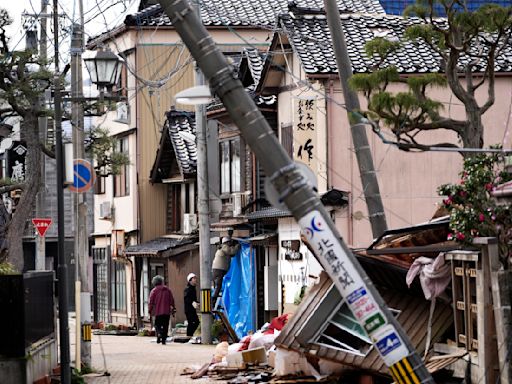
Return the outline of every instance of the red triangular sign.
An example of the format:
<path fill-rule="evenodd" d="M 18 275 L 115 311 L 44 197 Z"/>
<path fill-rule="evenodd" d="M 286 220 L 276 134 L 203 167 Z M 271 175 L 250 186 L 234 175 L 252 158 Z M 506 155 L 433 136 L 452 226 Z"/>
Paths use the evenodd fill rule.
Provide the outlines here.
<path fill-rule="evenodd" d="M 48 230 L 52 223 L 52 219 L 48 218 L 36 218 L 32 219 L 32 223 L 33 223 L 38 232 L 41 237 L 44 237 L 47 230 Z"/>

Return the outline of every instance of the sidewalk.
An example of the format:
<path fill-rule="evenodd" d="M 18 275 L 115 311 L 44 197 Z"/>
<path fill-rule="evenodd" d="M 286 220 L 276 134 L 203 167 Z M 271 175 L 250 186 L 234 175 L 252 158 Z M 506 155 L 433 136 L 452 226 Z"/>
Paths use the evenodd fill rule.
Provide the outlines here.
<path fill-rule="evenodd" d="M 92 344 L 92 364 L 97 373 L 109 372 L 111 376 L 93 377 L 86 377 L 86 383 L 91 384 L 155 384 L 178 383 L 194 383 L 198 384 L 212 382 L 207 378 L 193 380 L 188 376 L 179 376 L 185 367 L 197 366 L 197 368 L 210 361 L 214 353 L 215 346 L 207 345 L 184 344 L 169 342 L 165 345 L 157 344 L 156 337 L 97 335 L 93 335 Z M 222 383 L 220 380 L 215 383 Z"/>

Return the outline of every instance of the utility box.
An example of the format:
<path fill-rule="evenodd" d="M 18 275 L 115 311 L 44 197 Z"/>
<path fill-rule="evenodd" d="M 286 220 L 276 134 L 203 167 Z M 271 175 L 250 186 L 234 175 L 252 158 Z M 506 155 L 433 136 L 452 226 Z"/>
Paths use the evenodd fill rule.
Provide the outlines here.
<path fill-rule="evenodd" d="M 0 347 L 0 376 L 3 384 L 31 383 L 49 373 L 57 364 L 57 345 L 55 329 L 54 286 L 54 273 L 49 271 L 42 272 L 29 272 L 22 275 L 0 275 L 0 304 L 3 314 L 0 318 L 0 329 L 4 330 Z"/>

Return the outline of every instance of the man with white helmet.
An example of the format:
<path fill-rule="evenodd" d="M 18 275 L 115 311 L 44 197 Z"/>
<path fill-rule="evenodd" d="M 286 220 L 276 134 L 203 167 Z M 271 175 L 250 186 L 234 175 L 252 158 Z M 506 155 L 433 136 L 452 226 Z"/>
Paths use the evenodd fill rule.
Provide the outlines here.
<path fill-rule="evenodd" d="M 187 277 L 187 286 L 184 291 L 184 303 L 185 313 L 187 320 L 188 324 L 187 329 L 187 336 L 192 336 L 196 330 L 199 324 L 199 319 L 196 310 L 199 306 L 197 299 L 196 284 L 197 286 L 197 276 L 193 273 L 189 273 Z"/>

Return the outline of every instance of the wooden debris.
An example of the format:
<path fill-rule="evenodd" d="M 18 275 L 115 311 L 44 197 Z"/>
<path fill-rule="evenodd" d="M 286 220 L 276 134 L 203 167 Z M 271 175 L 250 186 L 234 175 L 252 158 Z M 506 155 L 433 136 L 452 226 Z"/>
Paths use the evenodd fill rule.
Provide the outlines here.
<path fill-rule="evenodd" d="M 197 379 L 202 377 L 206 374 L 211 363 L 205 363 L 202 367 L 193 374 L 192 374 L 191 378 L 193 379 Z"/>
<path fill-rule="evenodd" d="M 180 374 L 180 375 L 184 376 L 185 375 L 190 375 L 194 374 L 197 370 L 193 368 L 189 367 L 185 367 Z"/>

